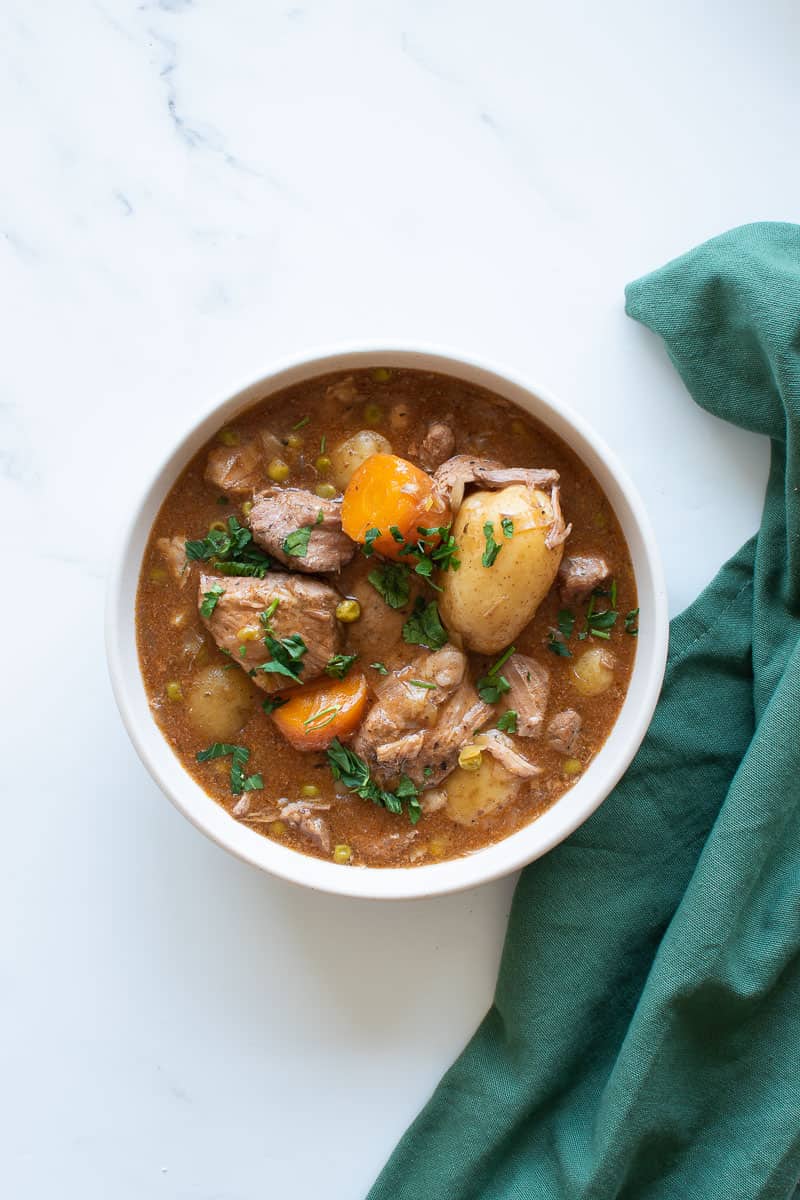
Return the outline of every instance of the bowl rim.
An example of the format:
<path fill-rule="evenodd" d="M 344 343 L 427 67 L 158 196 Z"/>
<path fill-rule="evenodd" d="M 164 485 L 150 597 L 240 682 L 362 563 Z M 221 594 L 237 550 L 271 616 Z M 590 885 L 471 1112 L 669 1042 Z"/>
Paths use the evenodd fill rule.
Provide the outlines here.
<path fill-rule="evenodd" d="M 337 895 L 368 899 L 418 899 L 458 892 L 507 876 L 550 851 L 590 817 L 611 792 L 631 762 L 647 731 L 659 696 L 665 670 L 669 636 L 667 591 L 654 532 L 640 495 L 614 453 L 586 420 L 548 390 L 503 366 L 451 348 L 379 341 L 336 344 L 286 356 L 236 389 L 206 403 L 181 438 L 157 461 L 127 518 L 107 588 L 105 612 L 106 653 L 112 689 L 126 731 L 142 763 L 166 797 L 201 832 L 241 860 L 295 884 Z M 168 491 L 190 459 L 219 426 L 259 401 L 294 383 L 334 371 L 368 367 L 375 364 L 435 371 L 478 384 L 512 400 L 510 392 L 531 400 L 527 411 L 563 440 L 568 431 L 583 443 L 574 450 L 596 476 L 599 465 L 611 478 L 600 483 L 624 529 L 632 555 L 640 601 L 643 581 L 647 583 L 649 612 L 640 632 L 631 684 L 614 728 L 584 775 L 545 812 L 509 836 L 463 857 L 417 867 L 343 867 L 282 846 L 240 823 L 207 794 L 179 762 L 151 713 L 139 665 L 135 631 L 135 593 L 144 549 L 152 523 Z M 625 716 L 629 727 L 624 740 L 614 736 Z M 637 684 L 635 712 L 631 703 L 634 680 Z M 135 671 L 128 670 L 132 649 Z"/>

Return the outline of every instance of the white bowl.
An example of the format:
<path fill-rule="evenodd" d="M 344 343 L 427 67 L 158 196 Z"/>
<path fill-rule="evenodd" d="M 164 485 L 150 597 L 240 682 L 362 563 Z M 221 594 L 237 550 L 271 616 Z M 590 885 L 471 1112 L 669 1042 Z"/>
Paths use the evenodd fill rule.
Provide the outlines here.
<path fill-rule="evenodd" d="M 584 822 L 608 795 L 630 763 L 648 728 L 662 683 L 668 642 L 668 610 L 662 571 L 652 529 L 639 496 L 612 453 L 582 419 L 542 389 L 526 385 L 513 376 L 461 356 L 411 349 L 375 347 L 343 350 L 307 357 L 285 364 L 212 406 L 158 469 L 133 514 L 109 588 L 106 615 L 106 645 L 113 690 L 127 731 L 144 765 L 170 800 L 197 828 L 239 858 L 287 880 L 340 895 L 379 899 L 417 898 L 459 891 L 507 875 L 545 854 Z M 141 562 L 152 523 L 164 498 L 191 457 L 222 426 L 232 421 L 241 410 L 281 389 L 324 373 L 377 365 L 438 371 L 486 388 L 517 403 L 570 445 L 595 475 L 619 518 L 632 556 L 641 610 L 637 654 L 627 695 L 613 731 L 583 776 L 548 811 L 506 839 L 458 859 L 412 868 L 344 867 L 296 852 L 262 836 L 229 815 L 186 773 L 153 719 L 139 667 L 135 635 L 135 597 Z"/>

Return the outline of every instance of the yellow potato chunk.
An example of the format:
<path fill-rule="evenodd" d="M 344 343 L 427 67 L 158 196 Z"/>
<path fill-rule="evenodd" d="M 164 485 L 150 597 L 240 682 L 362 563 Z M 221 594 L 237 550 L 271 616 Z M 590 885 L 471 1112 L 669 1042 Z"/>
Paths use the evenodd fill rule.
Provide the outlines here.
<path fill-rule="evenodd" d="M 392 454 L 392 446 L 384 436 L 371 429 L 358 432 L 345 439 L 329 451 L 333 480 L 341 492 L 345 490 L 357 468 L 373 454 Z"/>
<path fill-rule="evenodd" d="M 215 663 L 196 673 L 186 692 L 188 718 L 199 736 L 210 742 L 218 741 L 223 742 L 228 741 L 241 729 L 251 714 L 253 703 L 253 688 L 245 675 L 236 665 L 225 671 L 223 664 Z"/>
<path fill-rule="evenodd" d="M 583 696 L 597 696 L 606 691 L 611 685 L 614 679 L 615 658 L 608 649 L 601 647 L 593 647 L 583 652 L 575 661 L 571 669 L 571 681 L 575 689 Z"/>
<path fill-rule="evenodd" d="M 513 775 L 494 758 L 484 753 L 478 770 L 465 770 L 459 767 L 450 774 L 441 786 L 447 797 L 445 809 L 446 815 L 457 824 L 469 825 L 516 797 L 521 785 L 520 779 Z"/>
<path fill-rule="evenodd" d="M 488 654 L 498 652 L 510 643 L 532 618 L 554 581 L 563 553 L 562 544 L 549 548 L 545 543 L 555 518 L 550 498 L 545 492 L 515 483 L 499 491 L 479 491 L 467 497 L 460 506 L 452 529 L 461 562 L 459 570 L 441 573 L 439 583 L 444 588 L 440 601 L 440 612 L 445 625 L 462 636 L 465 648 Z M 484 565 L 489 524 L 491 537 L 500 548 L 491 566 Z M 512 536 L 505 536 L 503 520 L 513 526 Z"/>

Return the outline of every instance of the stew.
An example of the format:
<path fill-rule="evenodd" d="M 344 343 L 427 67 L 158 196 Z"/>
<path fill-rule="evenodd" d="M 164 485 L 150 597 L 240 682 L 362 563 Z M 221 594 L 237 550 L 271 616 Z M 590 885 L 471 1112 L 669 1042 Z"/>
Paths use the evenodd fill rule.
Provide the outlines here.
<path fill-rule="evenodd" d="M 507 836 L 544 812 L 581 776 L 606 739 L 624 701 L 635 653 L 639 611 L 630 555 L 616 516 L 595 478 L 569 447 L 505 398 L 442 374 L 378 368 L 318 377 L 271 396 L 242 413 L 195 456 L 166 497 L 147 542 L 137 594 L 137 635 L 141 669 L 155 719 L 186 769 L 238 821 L 286 846 L 348 866 L 412 866 L 464 855 Z"/>

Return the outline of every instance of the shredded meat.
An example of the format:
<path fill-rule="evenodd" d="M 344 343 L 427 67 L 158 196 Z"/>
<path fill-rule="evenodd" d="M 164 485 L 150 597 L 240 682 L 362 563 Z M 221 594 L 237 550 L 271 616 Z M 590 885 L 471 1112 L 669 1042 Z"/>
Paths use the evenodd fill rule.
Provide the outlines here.
<path fill-rule="evenodd" d="M 516 750 L 513 741 L 501 731 L 496 729 L 489 729 L 480 734 L 476 740 L 476 744 L 493 756 L 504 767 L 512 774 L 521 778 L 530 778 L 541 773 L 541 768 L 531 762 Z"/>
<path fill-rule="evenodd" d="M 219 647 L 231 654 L 231 660 L 249 672 L 272 657 L 265 644 L 260 616 L 275 599 L 279 602 L 270 622 L 273 635 L 278 640 L 298 634 L 308 648 L 300 660 L 300 682 L 308 682 L 320 676 L 330 658 L 342 649 L 341 628 L 335 617 L 335 609 L 341 598 L 338 592 L 322 582 L 275 571 L 263 580 L 244 578 L 200 575 L 198 605 L 202 604 L 204 595 L 215 585 L 224 588 L 211 615 L 202 619 Z M 271 692 L 294 686 L 291 679 L 279 673 L 258 671 L 252 678 L 254 683 L 265 691 Z"/>
<path fill-rule="evenodd" d="M 566 541 L 572 530 L 572 524 L 566 524 L 560 506 L 560 488 L 554 484 L 551 489 L 551 503 L 553 511 L 553 522 L 544 542 L 548 549 L 552 549 Z"/>
<path fill-rule="evenodd" d="M 330 806 L 313 805 L 300 801 L 296 801 L 284 805 L 279 812 L 279 819 L 295 827 L 318 846 L 323 852 L 329 853 L 331 844 L 330 834 L 327 822 L 320 814 L 321 808 Z"/>
<path fill-rule="evenodd" d="M 250 493 L 264 481 L 263 461 L 260 449 L 257 443 L 253 441 L 230 447 L 222 445 L 215 447 L 209 454 L 205 470 L 205 480 L 223 491 L 238 495 Z"/>
<path fill-rule="evenodd" d="M 510 686 L 510 690 L 505 697 L 507 708 L 515 710 L 517 714 L 517 733 L 524 737 L 538 737 L 541 733 L 549 697 L 550 683 L 550 675 L 548 669 L 526 655 L 514 653 L 503 667 L 503 674 Z"/>
<path fill-rule="evenodd" d="M 452 455 L 455 448 L 455 434 L 451 423 L 452 417 L 449 422 L 443 421 L 435 421 L 430 423 L 415 455 L 419 460 L 423 468 L 429 471 L 433 470 L 442 464 Z"/>
<path fill-rule="evenodd" d="M 551 748 L 566 755 L 572 754 L 576 748 L 578 738 L 582 725 L 582 720 L 579 714 L 573 709 L 567 709 L 558 713 L 552 718 L 547 727 L 546 734 L 548 743 Z"/>
<path fill-rule="evenodd" d="M 307 573 L 337 571 L 354 556 L 356 545 L 341 529 L 341 501 L 321 499 L 312 493 L 299 488 L 268 488 L 255 497 L 249 519 L 253 539 L 278 560 L 296 570 Z M 283 544 L 289 535 L 304 527 L 312 529 L 306 551 L 303 556 L 287 554 Z"/>
<path fill-rule="evenodd" d="M 183 588 L 188 579 L 190 564 L 186 557 L 185 550 L 185 536 L 175 536 L 170 538 L 162 537 L 157 540 L 156 544 L 170 572 Z"/>
<path fill-rule="evenodd" d="M 473 686 L 465 677 L 466 659 L 461 651 L 449 645 L 439 652 L 416 655 L 411 665 L 394 672 L 379 685 L 377 698 L 356 736 L 353 747 L 367 762 L 379 780 L 387 782 L 404 773 L 420 786 L 432 787 L 454 768 L 461 748 L 492 714 L 491 708 L 480 700 Z M 434 688 L 418 687 L 409 681 L 414 680 L 436 684 Z"/>
<path fill-rule="evenodd" d="M 495 460 L 467 455 L 456 455 L 440 465 L 433 476 L 438 491 L 449 504 L 453 512 L 457 511 L 462 502 L 466 486 L 473 483 L 492 490 L 501 489 L 512 484 L 521 483 L 531 488 L 546 488 L 558 483 L 559 475 L 556 470 L 529 468 L 506 468 Z"/>
<path fill-rule="evenodd" d="M 593 590 L 604 585 L 610 578 L 611 572 L 606 560 L 598 555 L 585 555 L 581 556 L 567 556 L 561 562 L 557 576 L 561 598 L 566 603 L 577 603 L 587 598 Z"/>

